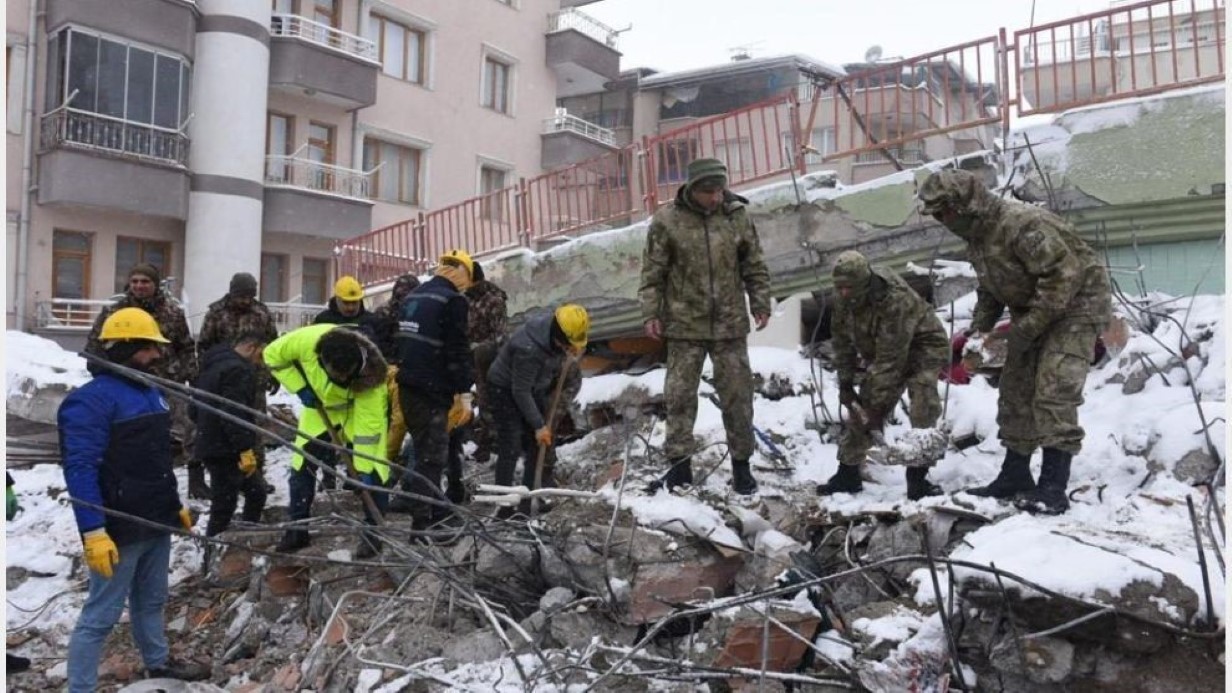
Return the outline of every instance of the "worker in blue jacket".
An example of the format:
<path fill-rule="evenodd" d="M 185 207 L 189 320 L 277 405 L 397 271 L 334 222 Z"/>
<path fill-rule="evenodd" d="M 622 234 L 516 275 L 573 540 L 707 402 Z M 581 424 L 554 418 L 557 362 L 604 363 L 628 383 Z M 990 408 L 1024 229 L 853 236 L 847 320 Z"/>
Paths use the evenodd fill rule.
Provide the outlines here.
<path fill-rule="evenodd" d="M 65 481 L 84 546 L 84 558 L 89 570 L 89 592 L 70 640 L 67 667 L 69 689 L 72 693 L 95 691 L 103 644 L 128 603 L 133 634 L 149 678 L 173 678 L 190 681 L 208 678 L 209 668 L 171 658 L 164 630 L 164 607 L 167 599 L 170 555 L 170 528 L 192 529 L 193 519 L 181 503 L 172 467 L 171 416 L 167 402 L 155 387 L 93 363 L 94 379 L 67 396 L 57 414 Z M 162 356 L 162 345 L 167 343 L 153 317 L 138 307 L 119 309 L 104 321 L 100 334 L 104 356 L 109 362 L 148 373 Z"/>

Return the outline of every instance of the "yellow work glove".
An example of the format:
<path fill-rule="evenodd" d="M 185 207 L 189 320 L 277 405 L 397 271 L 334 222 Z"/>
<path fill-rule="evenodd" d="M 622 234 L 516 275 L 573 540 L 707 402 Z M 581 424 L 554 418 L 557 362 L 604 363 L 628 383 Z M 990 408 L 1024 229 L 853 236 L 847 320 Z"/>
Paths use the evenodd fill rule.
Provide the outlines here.
<path fill-rule="evenodd" d="M 185 531 L 190 532 L 192 531 L 194 524 L 194 520 L 188 508 L 186 507 L 181 507 L 178 514 L 181 523 Z"/>
<path fill-rule="evenodd" d="M 539 445 L 544 447 L 551 446 L 553 441 L 551 428 L 545 425 L 535 432 L 535 439 Z"/>
<path fill-rule="evenodd" d="M 83 535 L 84 553 L 85 561 L 90 569 L 104 578 L 109 579 L 113 576 L 113 567 L 120 559 L 117 547 L 104 528 L 100 528 L 87 532 Z"/>
<path fill-rule="evenodd" d="M 240 452 L 238 466 L 240 470 L 245 476 L 249 476 L 256 472 L 258 465 L 254 450 L 248 449 Z"/>
<path fill-rule="evenodd" d="M 459 427 L 467 425 L 473 419 L 473 413 L 463 400 L 463 395 L 455 395 L 452 405 L 448 413 L 447 422 L 447 430 L 451 431 Z"/>

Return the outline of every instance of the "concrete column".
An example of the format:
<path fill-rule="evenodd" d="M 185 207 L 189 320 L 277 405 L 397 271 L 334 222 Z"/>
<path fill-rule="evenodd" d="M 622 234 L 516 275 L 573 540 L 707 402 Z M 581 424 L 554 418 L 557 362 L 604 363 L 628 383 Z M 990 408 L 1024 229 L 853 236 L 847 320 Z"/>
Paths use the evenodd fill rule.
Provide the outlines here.
<path fill-rule="evenodd" d="M 194 331 L 199 328 L 209 303 L 226 293 L 231 275 L 243 271 L 259 276 L 262 229 L 263 181 L 269 70 L 269 31 L 271 3 L 254 0 L 197 0 L 201 12 L 196 37 L 196 58 L 192 78 L 189 168 L 192 175 L 185 239 L 185 264 L 183 296 Z"/>

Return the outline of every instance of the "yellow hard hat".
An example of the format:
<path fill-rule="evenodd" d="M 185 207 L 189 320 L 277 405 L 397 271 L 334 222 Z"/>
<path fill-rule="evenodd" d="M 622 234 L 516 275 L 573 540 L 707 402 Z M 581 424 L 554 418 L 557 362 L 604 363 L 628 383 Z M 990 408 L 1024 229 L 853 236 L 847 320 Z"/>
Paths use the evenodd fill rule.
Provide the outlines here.
<path fill-rule="evenodd" d="M 582 306 L 575 304 L 565 304 L 555 310 L 555 320 L 571 344 L 580 351 L 587 346 L 590 319 L 588 313 Z"/>
<path fill-rule="evenodd" d="M 355 278 L 348 275 L 339 278 L 335 284 L 334 289 L 334 296 L 340 300 L 353 302 L 362 300 L 365 294 L 363 288 Z"/>
<path fill-rule="evenodd" d="M 469 253 L 461 249 L 453 249 L 441 255 L 438 261 L 439 264 L 454 263 L 459 264 L 465 268 L 469 276 L 474 277 L 474 263 Z"/>
<path fill-rule="evenodd" d="M 152 315 L 144 310 L 134 307 L 128 307 L 116 311 L 105 320 L 102 326 L 99 337 L 103 341 L 143 340 L 161 343 L 169 343 L 168 339 L 163 336 L 156 321 Z"/>

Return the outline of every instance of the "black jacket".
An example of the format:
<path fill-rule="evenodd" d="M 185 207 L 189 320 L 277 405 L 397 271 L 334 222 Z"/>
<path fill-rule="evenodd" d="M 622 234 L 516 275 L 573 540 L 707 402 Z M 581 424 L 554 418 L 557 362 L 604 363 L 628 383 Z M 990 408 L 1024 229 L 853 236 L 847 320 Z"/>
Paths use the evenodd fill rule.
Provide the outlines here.
<path fill-rule="evenodd" d="M 542 407 L 565 353 L 552 343 L 552 328 L 554 316 L 551 312 L 527 320 L 503 345 L 488 373 L 488 383 L 493 386 L 510 390 L 524 421 L 533 429 L 543 428 L 545 422 Z"/>
<path fill-rule="evenodd" d="M 325 310 L 319 313 L 313 320 L 313 324 L 328 324 L 351 325 L 356 326 L 370 338 L 374 337 L 377 331 L 377 317 L 361 303 L 359 312 L 354 316 L 348 317 L 343 315 L 338 309 L 336 297 L 331 297 Z"/>
<path fill-rule="evenodd" d="M 414 290 L 407 298 L 400 315 L 398 336 L 400 363 L 397 379 L 400 384 L 411 386 L 414 395 L 446 407 L 454 395 L 469 391 L 473 383 L 473 362 L 468 339 L 468 302 L 445 277 L 435 277 Z"/>
<path fill-rule="evenodd" d="M 195 387 L 251 409 L 256 403 L 256 367 L 237 353 L 231 345 L 221 344 L 212 348 L 204 355 L 200 374 L 195 383 Z M 200 407 L 194 407 L 197 432 L 194 453 L 198 459 L 221 458 L 237 458 L 240 452 L 254 447 L 258 443 L 256 434 L 251 430 Z M 253 415 L 235 407 L 228 407 L 218 402 L 206 402 L 211 405 L 235 415 L 251 423 L 254 419 Z"/>

